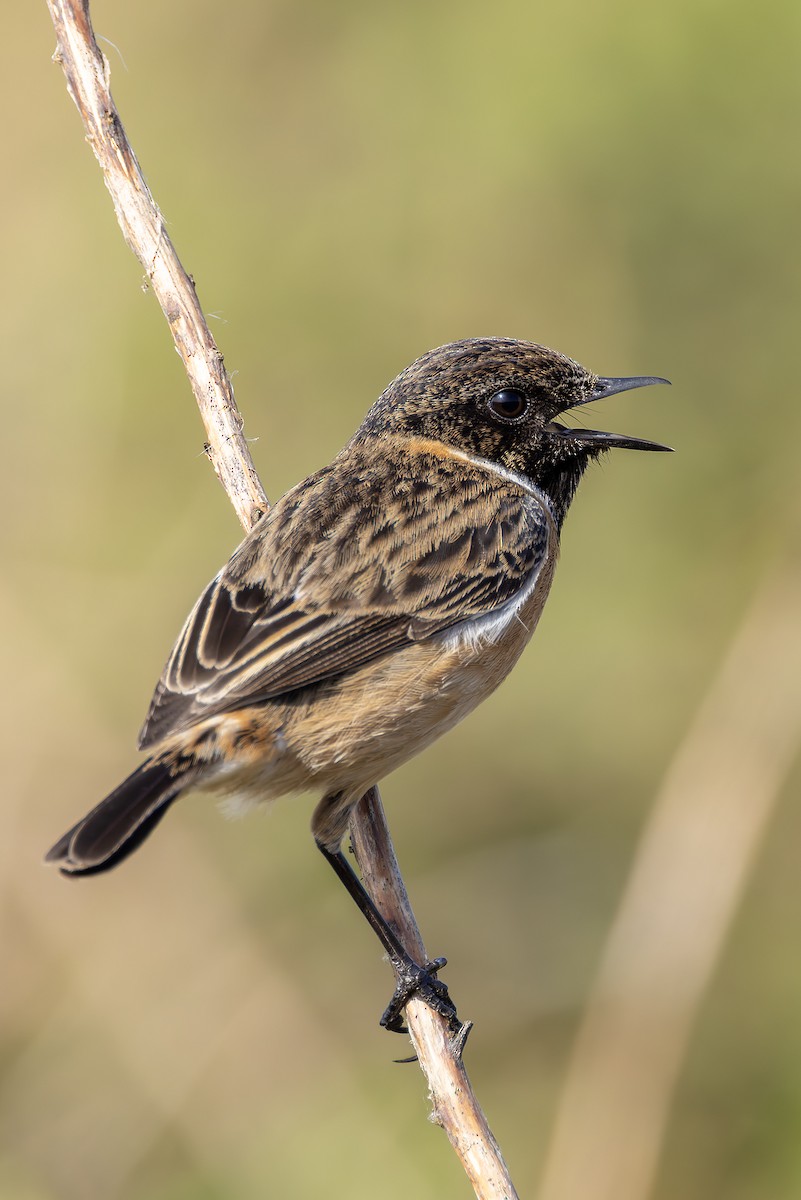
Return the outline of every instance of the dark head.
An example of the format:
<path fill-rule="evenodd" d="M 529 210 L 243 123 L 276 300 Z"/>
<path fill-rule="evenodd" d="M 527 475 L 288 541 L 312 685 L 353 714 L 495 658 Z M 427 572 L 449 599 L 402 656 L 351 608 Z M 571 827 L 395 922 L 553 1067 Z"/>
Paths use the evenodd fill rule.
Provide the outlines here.
<path fill-rule="evenodd" d="M 386 389 L 368 413 L 353 442 L 384 436 L 410 436 L 434 440 L 526 476 L 549 497 L 560 525 L 586 466 L 607 449 L 618 447 L 646 450 L 666 450 L 670 447 L 634 438 L 592 430 L 567 428 L 556 419 L 569 410 L 620 391 L 669 381 L 652 377 L 600 378 L 565 356 L 540 345 L 501 337 L 454 342 L 426 353 L 402 372 Z"/>

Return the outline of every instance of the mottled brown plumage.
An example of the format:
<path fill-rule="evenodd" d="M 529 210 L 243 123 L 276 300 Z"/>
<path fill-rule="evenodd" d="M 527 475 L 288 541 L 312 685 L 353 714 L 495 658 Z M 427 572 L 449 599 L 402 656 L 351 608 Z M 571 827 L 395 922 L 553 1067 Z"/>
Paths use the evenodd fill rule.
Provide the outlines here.
<path fill-rule="evenodd" d="M 337 857 L 352 806 L 369 787 L 458 722 L 503 681 L 533 632 L 550 587 L 565 514 L 586 465 L 609 446 L 664 449 L 641 440 L 566 427 L 555 419 L 565 411 L 611 393 L 658 379 L 603 380 L 548 348 L 508 339 L 476 339 L 439 348 L 417 360 L 390 384 L 333 462 L 289 491 L 250 533 L 195 605 L 165 667 L 139 740 L 149 757 L 137 771 L 60 840 L 47 855 L 67 874 L 92 874 L 114 865 L 140 844 L 176 797 L 191 788 L 251 803 L 299 790 L 322 795 L 312 821 L 314 836 L 330 857 Z"/>
<path fill-rule="evenodd" d="M 140 748 L 149 749 L 166 735 L 194 721 L 257 701 L 270 700 L 353 670 L 383 655 L 494 610 L 513 599 L 544 557 L 551 518 L 538 498 L 502 477 L 483 472 L 477 481 L 475 465 L 434 443 L 385 438 L 379 459 L 370 445 L 353 444 L 328 467 L 290 491 L 256 527 L 198 601 L 168 663 L 140 739 Z M 448 529 L 443 532 L 442 513 L 448 513 Z"/>

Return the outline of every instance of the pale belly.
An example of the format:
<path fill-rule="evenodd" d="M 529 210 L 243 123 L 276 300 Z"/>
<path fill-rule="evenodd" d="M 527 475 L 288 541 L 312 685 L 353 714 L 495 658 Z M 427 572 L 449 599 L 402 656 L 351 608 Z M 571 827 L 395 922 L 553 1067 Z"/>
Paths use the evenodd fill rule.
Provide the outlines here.
<path fill-rule="evenodd" d="M 238 809 L 293 792 L 310 791 L 325 795 L 341 793 L 351 801 L 452 728 L 497 688 L 516 662 L 533 633 L 551 583 L 554 561 L 550 555 L 530 596 L 519 609 L 479 630 L 458 630 L 409 645 L 340 678 L 286 699 L 214 719 L 216 738 L 225 748 L 225 765 L 204 779 L 200 789 L 226 798 Z"/>

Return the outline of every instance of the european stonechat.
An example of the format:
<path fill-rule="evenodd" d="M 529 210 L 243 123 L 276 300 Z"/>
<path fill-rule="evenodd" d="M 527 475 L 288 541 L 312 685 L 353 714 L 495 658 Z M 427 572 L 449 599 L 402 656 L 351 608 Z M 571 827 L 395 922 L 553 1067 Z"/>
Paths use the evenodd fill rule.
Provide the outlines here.
<path fill-rule="evenodd" d="M 632 437 L 563 425 L 563 413 L 620 391 L 668 381 L 653 377 L 602 378 L 549 348 L 512 339 L 486 338 L 452 343 L 421 356 L 388 386 L 334 462 L 293 487 L 255 526 L 193 607 L 158 683 L 138 743 L 148 757 L 124 782 L 62 837 L 46 856 L 70 876 L 96 874 L 117 865 L 144 841 L 180 794 L 192 789 L 252 805 L 295 791 L 322 794 L 312 819 L 313 838 L 364 910 L 408 985 L 381 1020 L 390 1028 L 400 1028 L 400 1009 L 412 989 L 453 1017 L 445 986 L 433 977 L 443 960 L 419 968 L 408 960 L 393 933 L 377 915 L 340 850 L 351 812 L 366 790 L 464 718 L 504 680 L 533 633 L 551 586 L 563 520 L 586 466 L 608 449 L 666 450 L 670 448 Z"/>

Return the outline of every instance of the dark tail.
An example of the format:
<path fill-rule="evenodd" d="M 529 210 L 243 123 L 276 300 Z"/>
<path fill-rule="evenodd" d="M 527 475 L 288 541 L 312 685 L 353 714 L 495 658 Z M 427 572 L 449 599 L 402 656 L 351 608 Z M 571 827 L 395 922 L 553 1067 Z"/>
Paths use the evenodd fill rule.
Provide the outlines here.
<path fill-rule="evenodd" d="M 56 862 L 64 875 L 88 875 L 107 871 L 125 859 L 142 844 L 163 817 L 172 802 L 187 785 L 187 778 L 172 774 L 165 764 L 153 759 L 144 763 L 60 839 L 46 855 L 46 862 Z"/>

